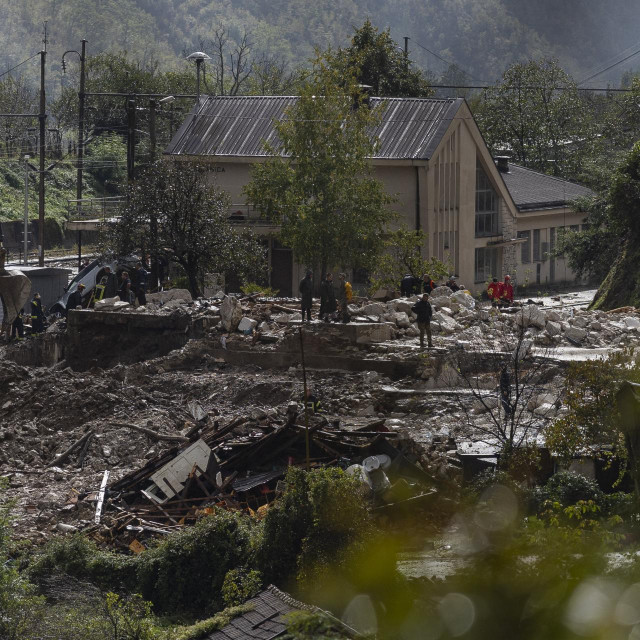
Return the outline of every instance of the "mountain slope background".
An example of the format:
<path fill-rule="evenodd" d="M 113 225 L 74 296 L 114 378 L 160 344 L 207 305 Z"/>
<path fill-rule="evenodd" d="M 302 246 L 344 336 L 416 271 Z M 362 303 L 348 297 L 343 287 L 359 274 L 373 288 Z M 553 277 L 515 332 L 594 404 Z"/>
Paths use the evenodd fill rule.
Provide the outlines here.
<path fill-rule="evenodd" d="M 392 36 L 401 46 L 404 36 L 410 36 L 411 57 L 416 64 L 440 77 L 449 65 L 424 48 L 464 69 L 473 83 L 494 82 L 509 64 L 533 57 L 554 56 L 579 80 L 617 60 L 613 57 L 628 48 L 627 54 L 640 48 L 640 5 L 633 0 L 562 0 L 315 0 L 217 0 L 19 0 L 0 0 L 0 73 L 42 48 L 43 21 L 48 21 L 49 83 L 54 92 L 61 82 L 61 54 L 67 49 L 79 49 L 82 37 L 89 41 L 88 54 L 124 50 L 143 65 L 177 67 L 185 63 L 183 54 L 206 44 L 216 26 L 224 23 L 232 41 L 239 41 L 246 29 L 255 53 L 276 56 L 292 65 L 305 64 L 316 48 L 346 46 L 354 27 L 360 27 L 367 17 L 379 28 L 390 27 Z M 617 83 L 622 72 L 640 64 L 639 55 L 592 81 L 596 84 Z M 37 80 L 37 58 L 21 69 Z"/>

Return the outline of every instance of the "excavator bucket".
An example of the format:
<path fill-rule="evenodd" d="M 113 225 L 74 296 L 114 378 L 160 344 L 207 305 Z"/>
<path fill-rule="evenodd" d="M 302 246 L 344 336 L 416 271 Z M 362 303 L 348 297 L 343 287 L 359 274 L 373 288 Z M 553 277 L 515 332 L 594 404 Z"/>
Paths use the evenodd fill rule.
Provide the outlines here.
<path fill-rule="evenodd" d="M 2 301 L 3 317 L 3 325 L 10 326 L 17 316 L 20 309 L 23 308 L 27 301 L 31 290 L 31 282 L 22 272 L 16 269 L 4 269 L 4 251 L 0 245 L 0 297 Z"/>

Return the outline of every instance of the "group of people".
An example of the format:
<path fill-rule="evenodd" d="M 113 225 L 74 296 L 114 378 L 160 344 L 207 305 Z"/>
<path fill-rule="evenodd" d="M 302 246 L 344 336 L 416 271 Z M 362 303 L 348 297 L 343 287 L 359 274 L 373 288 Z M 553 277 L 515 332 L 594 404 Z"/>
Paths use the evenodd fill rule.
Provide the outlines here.
<path fill-rule="evenodd" d="M 353 296 L 351 284 L 346 279 L 346 274 L 340 273 L 338 277 L 337 295 L 333 280 L 333 273 L 327 273 L 320 286 L 320 306 L 319 319 L 325 322 L 338 321 L 349 323 L 348 305 Z M 313 298 L 313 274 L 311 270 L 307 270 L 305 277 L 300 281 L 299 290 L 301 297 L 301 304 L 302 320 L 310 323 Z"/>
<path fill-rule="evenodd" d="M 509 306 L 513 304 L 514 296 L 514 290 L 511 283 L 511 279 L 509 275 L 505 275 L 503 282 L 500 282 L 497 277 L 494 277 L 487 287 L 487 294 L 489 299 L 494 307 L 505 306 Z"/>
<path fill-rule="evenodd" d="M 401 296 L 409 297 L 423 293 L 430 294 L 438 286 L 428 274 L 424 274 L 421 278 L 414 276 L 410 273 L 406 273 L 400 283 L 400 290 Z M 465 288 L 457 283 L 456 277 L 453 275 L 449 277 L 444 286 L 448 287 L 454 292 Z"/>
<path fill-rule="evenodd" d="M 35 292 L 30 304 L 31 314 L 30 313 L 31 332 L 34 334 L 44 332 L 46 321 L 45 315 L 40 294 Z M 16 317 L 11 324 L 11 340 L 22 340 L 25 336 L 25 318 L 24 309 L 20 309 Z"/>

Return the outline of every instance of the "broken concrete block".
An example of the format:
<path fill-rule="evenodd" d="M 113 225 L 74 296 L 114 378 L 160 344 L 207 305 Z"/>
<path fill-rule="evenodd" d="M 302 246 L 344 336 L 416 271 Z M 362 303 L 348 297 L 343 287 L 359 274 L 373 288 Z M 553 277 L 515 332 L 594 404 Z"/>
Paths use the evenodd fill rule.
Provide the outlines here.
<path fill-rule="evenodd" d="M 587 335 L 587 331 L 581 328 L 577 327 L 569 327 L 565 332 L 565 337 L 570 340 L 578 342 L 582 342 Z"/>
<path fill-rule="evenodd" d="M 473 413 L 478 414 L 484 413 L 490 410 L 497 408 L 498 404 L 498 400 L 497 396 L 487 396 L 482 398 L 474 400 L 473 405 Z"/>
<path fill-rule="evenodd" d="M 191 302 L 192 298 L 191 293 L 186 289 L 168 289 L 168 290 L 155 293 L 146 294 L 146 301 L 156 304 L 165 304 L 168 302 L 175 300 L 180 300 L 186 302 Z"/>
<path fill-rule="evenodd" d="M 102 300 L 95 302 L 94 308 L 96 311 L 100 311 L 121 310 L 122 308 L 130 306 L 129 303 L 120 300 L 119 297 L 114 297 L 112 298 L 106 298 Z"/>
<path fill-rule="evenodd" d="M 559 322 L 561 322 L 563 318 L 562 317 L 559 313 L 553 310 L 550 310 L 546 312 L 547 318 L 548 321 Z"/>
<path fill-rule="evenodd" d="M 240 302 L 233 296 L 225 296 L 220 308 L 221 322 L 224 329 L 231 332 L 236 331 L 239 323 L 242 318 L 242 310 Z"/>
<path fill-rule="evenodd" d="M 589 323 L 587 318 L 583 316 L 578 316 L 573 318 L 571 322 L 572 325 L 579 328 L 586 328 Z"/>
<path fill-rule="evenodd" d="M 544 330 L 546 323 L 546 314 L 536 305 L 526 305 L 521 311 L 516 314 L 515 319 L 516 323 L 520 326 L 527 327 L 534 326 Z"/>
<path fill-rule="evenodd" d="M 460 327 L 457 322 L 447 315 L 439 311 L 433 314 L 432 319 L 432 324 L 435 323 L 439 326 L 440 330 L 446 333 L 451 334 L 455 332 Z"/>
<path fill-rule="evenodd" d="M 292 317 L 291 314 L 283 313 L 277 315 L 272 317 L 273 321 L 279 324 L 288 324 L 291 320 Z"/>
<path fill-rule="evenodd" d="M 593 321 L 590 325 L 590 329 L 594 331 L 601 331 L 602 329 L 603 328 L 601 323 L 597 321 Z"/>
<path fill-rule="evenodd" d="M 250 332 L 258 325 L 257 321 L 251 318 L 244 316 L 240 321 L 238 325 L 238 330 L 242 332 Z"/>

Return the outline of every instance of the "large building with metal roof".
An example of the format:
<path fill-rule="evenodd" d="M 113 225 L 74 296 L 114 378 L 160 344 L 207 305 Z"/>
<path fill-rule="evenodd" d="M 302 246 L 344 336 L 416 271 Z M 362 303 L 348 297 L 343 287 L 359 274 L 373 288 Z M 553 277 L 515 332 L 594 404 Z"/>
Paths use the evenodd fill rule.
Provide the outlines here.
<path fill-rule="evenodd" d="M 423 253 L 447 262 L 463 284 L 474 292 L 482 290 L 490 277 L 509 273 L 517 283 L 553 284 L 575 279 L 564 260 L 551 257 L 551 252 L 561 228 L 579 228 L 584 215 L 573 211 L 571 201 L 592 192 L 582 186 L 513 165 L 503 158 L 497 164 L 491 156 L 465 99 L 370 98 L 370 108 L 380 107 L 382 114 L 380 122 L 371 134 L 379 143 L 371 162 L 376 176 L 396 199 L 392 206 L 401 222 L 428 234 Z M 203 96 L 174 136 L 164 154 L 174 159 L 195 159 L 209 163 L 218 185 L 229 193 L 233 203 L 229 218 L 239 223 L 249 225 L 264 236 L 269 248 L 271 286 L 287 296 L 297 291 L 296 284 L 306 266 L 297 264 L 290 250 L 278 242 L 276 228 L 245 203 L 243 187 L 250 181 L 250 166 L 267 158 L 266 143 L 277 152 L 280 145 L 273 123 L 286 117 L 298 98 L 294 96 Z M 360 274 L 354 273 L 351 280 L 357 285 Z"/>

